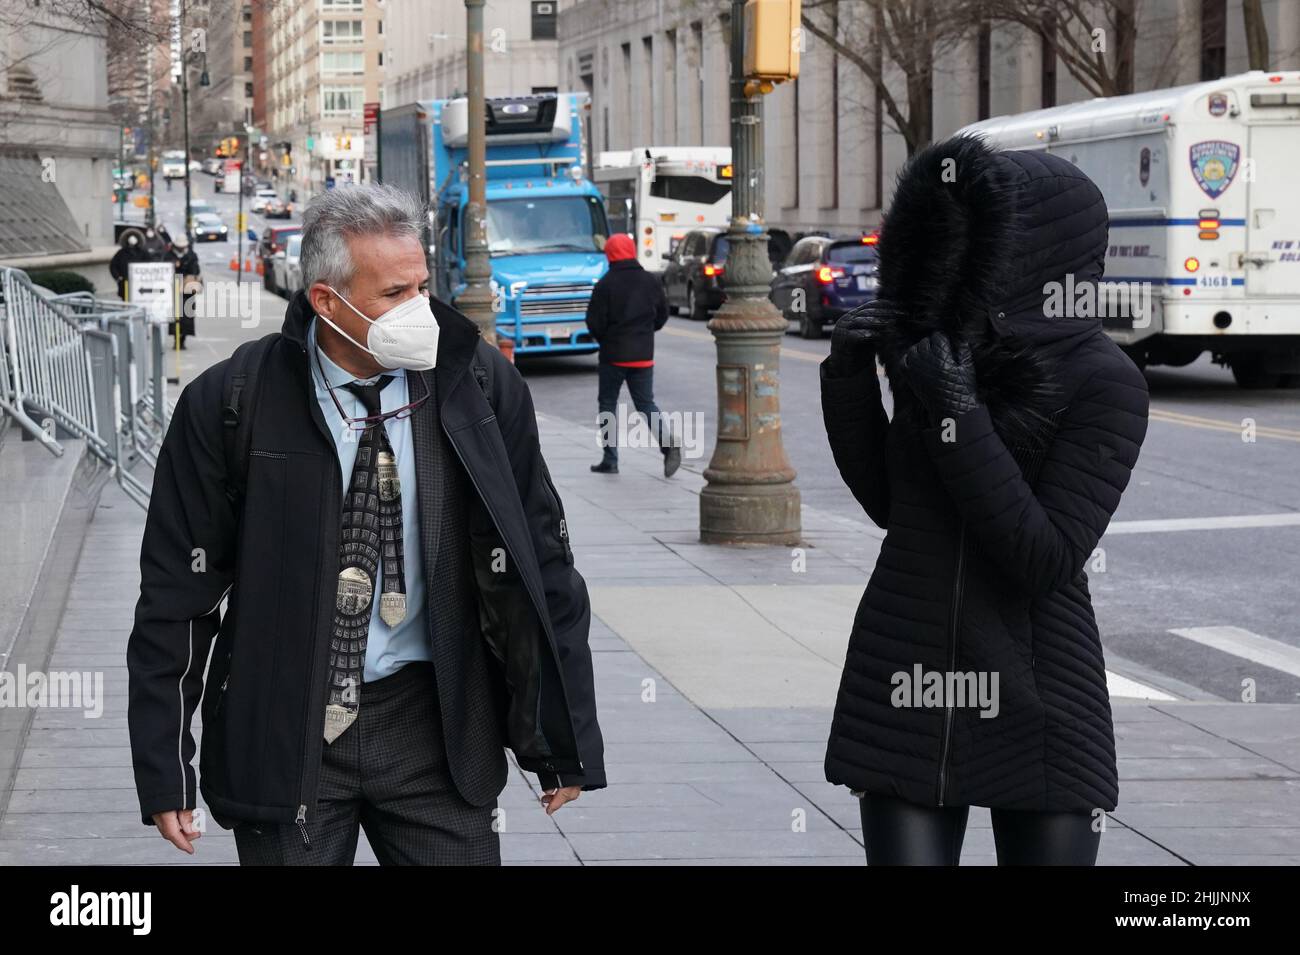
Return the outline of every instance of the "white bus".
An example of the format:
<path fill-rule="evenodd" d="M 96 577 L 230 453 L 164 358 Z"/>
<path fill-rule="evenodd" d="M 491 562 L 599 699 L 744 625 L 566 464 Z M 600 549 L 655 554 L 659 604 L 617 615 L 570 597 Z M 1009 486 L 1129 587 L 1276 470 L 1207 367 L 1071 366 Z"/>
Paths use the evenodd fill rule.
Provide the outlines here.
<path fill-rule="evenodd" d="M 1152 295 L 1149 315 L 1103 316 L 1108 333 L 1140 364 L 1186 365 L 1208 350 L 1216 362 L 1230 367 L 1240 387 L 1300 386 L 1300 176 L 1300 72 L 1255 72 L 1181 87 L 1091 101 L 978 122 L 964 129 L 1001 148 L 1047 150 L 1073 161 L 1099 185 L 1111 215 L 1105 282 L 1146 285 Z"/>
<path fill-rule="evenodd" d="M 187 162 L 185 151 L 181 150 L 169 150 L 162 153 L 161 161 L 162 175 L 167 179 L 185 178 Z"/>
<path fill-rule="evenodd" d="M 666 257 L 689 230 L 705 227 L 727 228 L 731 211 L 731 151 L 729 147 L 648 147 L 599 153 L 592 178 L 606 198 L 610 231 L 632 233 L 637 243 L 639 260 L 645 269 L 657 272 L 663 269 Z"/>

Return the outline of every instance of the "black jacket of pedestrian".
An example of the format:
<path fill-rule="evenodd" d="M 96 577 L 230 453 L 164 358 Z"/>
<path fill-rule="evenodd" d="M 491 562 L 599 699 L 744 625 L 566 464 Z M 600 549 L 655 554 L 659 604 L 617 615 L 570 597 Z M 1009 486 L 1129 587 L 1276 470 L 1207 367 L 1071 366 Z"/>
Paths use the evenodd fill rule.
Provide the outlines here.
<path fill-rule="evenodd" d="M 880 307 L 874 342 L 895 400 L 892 419 L 886 414 L 874 362 L 848 375 L 834 357 L 822 365 L 822 399 L 826 428 L 837 466 L 850 490 L 886 536 L 853 624 L 825 760 L 828 781 L 925 805 L 977 805 L 1017 810 L 1088 812 L 1117 806 L 1118 788 L 1112 720 L 1102 651 L 1085 569 L 1128 483 L 1147 427 L 1148 393 L 1143 375 L 1105 334 L 1097 317 L 1047 317 L 1044 284 L 1100 279 L 1109 232 L 1107 210 L 1098 188 L 1068 160 L 1040 152 L 997 152 L 964 137 L 923 149 L 905 168 L 880 236 L 880 267 Z M 972 349 L 979 404 L 944 422 L 927 415 L 903 356 L 938 329 Z M 922 673 L 997 676 L 996 714 L 952 693 L 929 702 L 910 691 L 919 666 Z"/>
<path fill-rule="evenodd" d="M 220 825 L 236 820 L 293 821 L 317 805 L 331 625 L 337 583 L 342 489 L 336 447 L 317 402 L 308 368 L 307 330 L 314 313 L 302 291 L 290 303 L 281 332 L 269 337 L 257 380 L 244 492 L 234 495 L 223 440 L 223 404 L 229 359 L 209 368 L 182 391 L 158 458 L 141 553 L 141 592 L 128 645 L 130 737 L 141 818 L 196 805 L 192 716 L 202 703 L 202 792 Z M 505 745 L 543 784 L 603 788 L 605 780 L 588 637 L 590 608 L 586 585 L 574 565 L 563 508 L 541 454 L 532 398 L 521 376 L 461 313 L 435 300 L 431 304 L 440 326 L 436 370 L 409 374 L 433 395 L 412 416 L 412 442 L 419 474 L 434 473 L 430 460 L 445 437 L 448 449 L 440 461 L 460 464 L 472 490 L 465 495 L 476 605 L 462 632 L 449 634 L 437 621 L 433 556 L 439 531 L 428 504 L 444 492 L 422 478 L 418 487 L 438 696 L 450 772 L 461 795 L 474 805 L 487 805 L 506 785 Z"/>
<path fill-rule="evenodd" d="M 129 281 L 130 264 L 147 262 L 152 261 L 150 254 L 141 243 L 132 244 L 126 243 L 121 246 L 110 259 L 109 266 L 110 275 L 117 282 L 119 298 L 125 301 L 129 293 L 128 285 Z"/>
<path fill-rule="evenodd" d="M 198 291 L 183 291 L 186 278 L 198 277 L 201 273 L 200 263 L 197 255 L 192 247 L 187 246 L 183 249 L 172 246 L 169 253 L 183 290 L 180 321 L 182 335 L 191 336 L 195 334 L 195 301 Z M 169 328 L 169 334 L 174 334 L 174 328 Z"/>
<path fill-rule="evenodd" d="M 666 300 L 660 278 L 646 271 L 634 258 L 611 262 L 608 270 L 595 286 L 587 309 L 586 322 L 591 335 L 600 344 L 599 359 L 603 363 L 652 360 L 654 356 L 654 333 L 666 323 L 668 316 Z"/>

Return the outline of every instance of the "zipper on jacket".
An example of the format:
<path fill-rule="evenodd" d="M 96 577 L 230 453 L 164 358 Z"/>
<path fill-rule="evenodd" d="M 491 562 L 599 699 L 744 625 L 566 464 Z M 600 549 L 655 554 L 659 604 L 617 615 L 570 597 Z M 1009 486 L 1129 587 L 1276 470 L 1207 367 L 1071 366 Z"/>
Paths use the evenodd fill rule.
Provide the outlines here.
<path fill-rule="evenodd" d="M 966 521 L 961 520 L 957 548 L 957 555 L 949 622 L 949 644 L 948 673 L 952 673 L 956 670 L 958 633 L 964 584 Z M 952 726 L 954 717 L 954 707 L 951 699 L 946 699 L 937 784 L 938 805 L 942 807 L 945 803 L 948 761 L 950 755 Z"/>
<path fill-rule="evenodd" d="M 230 678 L 228 673 L 223 680 L 219 691 L 219 695 L 213 713 L 214 716 L 220 713 Z"/>
<path fill-rule="evenodd" d="M 543 483 L 550 499 L 552 520 L 557 523 L 557 535 L 562 546 L 566 563 L 570 564 L 574 563 L 570 544 L 567 523 L 561 502 L 550 475 L 548 469 L 543 466 Z"/>
<path fill-rule="evenodd" d="M 329 638 L 319 639 L 319 630 L 316 630 L 321 649 L 311 655 L 309 669 L 309 687 L 307 695 L 307 714 L 304 720 L 302 751 L 303 768 L 299 783 L 300 803 L 295 821 L 301 833 L 304 845 L 308 851 L 312 848 L 306 827 L 307 791 L 315 788 L 315 781 L 319 768 L 319 759 L 313 767 L 311 759 L 315 743 L 311 733 L 313 705 L 316 701 L 319 659 L 328 654 Z M 307 364 L 307 378 L 310 386 L 309 397 L 310 414 L 329 450 L 329 458 L 333 463 L 328 493 L 329 500 L 341 514 L 341 499 L 342 469 L 333 437 L 326 426 L 315 392 L 315 377 L 311 367 L 311 357 L 304 343 L 301 347 Z M 321 612 L 327 635 L 331 626 L 333 601 L 330 601 L 330 613 Z M 319 574 L 314 604 L 319 605 L 321 580 Z M 336 540 L 332 558 L 328 556 L 323 559 L 337 559 L 338 547 Z"/>

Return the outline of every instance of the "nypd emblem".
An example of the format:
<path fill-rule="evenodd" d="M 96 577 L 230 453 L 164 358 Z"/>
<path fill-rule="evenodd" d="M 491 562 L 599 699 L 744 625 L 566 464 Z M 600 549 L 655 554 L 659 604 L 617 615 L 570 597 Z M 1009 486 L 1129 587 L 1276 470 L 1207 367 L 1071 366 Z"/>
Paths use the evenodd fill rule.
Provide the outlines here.
<path fill-rule="evenodd" d="M 1213 140 L 1194 144 L 1190 147 L 1189 156 L 1193 175 L 1201 189 L 1212 199 L 1221 195 L 1231 183 L 1238 168 L 1240 149 L 1238 145 L 1225 141 Z"/>

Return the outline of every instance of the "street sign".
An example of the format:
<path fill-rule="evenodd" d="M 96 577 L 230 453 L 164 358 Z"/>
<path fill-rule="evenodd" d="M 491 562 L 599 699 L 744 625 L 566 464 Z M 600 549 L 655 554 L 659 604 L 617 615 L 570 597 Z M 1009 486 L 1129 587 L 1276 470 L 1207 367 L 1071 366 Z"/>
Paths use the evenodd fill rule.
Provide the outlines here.
<path fill-rule="evenodd" d="M 364 157 L 373 162 L 378 153 L 378 146 L 377 142 L 379 121 L 380 102 L 369 102 L 364 104 L 363 137 Z"/>
<path fill-rule="evenodd" d="M 128 300 L 133 304 L 142 306 L 150 321 L 169 322 L 175 318 L 175 301 L 174 290 L 175 268 L 169 262 L 135 262 L 128 265 Z"/>

